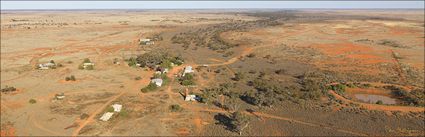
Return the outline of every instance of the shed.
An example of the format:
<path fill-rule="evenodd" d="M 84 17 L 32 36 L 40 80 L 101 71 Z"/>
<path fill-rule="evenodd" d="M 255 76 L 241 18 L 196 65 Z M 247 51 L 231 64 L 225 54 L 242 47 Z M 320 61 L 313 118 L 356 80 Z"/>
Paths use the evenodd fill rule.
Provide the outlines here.
<path fill-rule="evenodd" d="M 186 66 L 185 68 L 182 76 L 186 76 L 184 75 L 188 73 L 193 73 L 194 71 L 192 68 L 192 66 Z"/>
<path fill-rule="evenodd" d="M 113 113 L 111 112 L 107 112 L 105 113 L 104 113 L 100 119 L 100 120 L 105 121 L 107 121 L 112 117 Z"/>
<path fill-rule="evenodd" d="M 143 38 L 138 41 L 143 42 L 148 42 L 152 40 L 148 39 L 145 39 Z"/>
<path fill-rule="evenodd" d="M 155 83 L 158 87 L 162 86 L 163 80 L 158 78 L 154 79 L 153 80 L 152 78 L 151 83 Z"/>
<path fill-rule="evenodd" d="M 122 105 L 120 104 L 113 104 L 112 107 L 113 107 L 115 112 L 120 112 L 122 108 Z"/>

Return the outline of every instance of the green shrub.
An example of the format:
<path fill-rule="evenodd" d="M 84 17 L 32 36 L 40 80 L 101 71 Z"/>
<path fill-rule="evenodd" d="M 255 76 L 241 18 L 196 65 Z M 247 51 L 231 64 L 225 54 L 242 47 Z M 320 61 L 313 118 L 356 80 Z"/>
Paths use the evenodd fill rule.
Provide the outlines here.
<path fill-rule="evenodd" d="M 139 76 L 135 77 L 135 80 L 139 80 L 143 79 Z"/>
<path fill-rule="evenodd" d="M 156 84 L 154 83 L 150 83 L 149 85 L 141 89 L 142 94 L 143 93 L 146 93 L 154 90 L 158 88 Z"/>
<path fill-rule="evenodd" d="M 181 84 L 185 86 L 191 85 L 195 85 L 194 79 L 192 74 L 185 74 L 185 76 L 184 76 L 179 79 L 180 83 Z"/>
<path fill-rule="evenodd" d="M 126 109 L 122 109 L 118 114 L 119 118 L 120 117 L 126 118 L 129 117 L 129 113 Z"/>
<path fill-rule="evenodd" d="M 29 102 L 31 104 L 35 104 L 37 101 L 34 99 L 30 99 Z"/>
<path fill-rule="evenodd" d="M 169 108 L 172 112 L 179 112 L 183 110 L 183 109 L 180 105 L 176 104 L 172 105 L 170 105 Z"/>
<path fill-rule="evenodd" d="M 223 53 L 223 57 L 228 57 L 234 54 L 234 52 L 233 51 L 230 51 L 226 52 L 224 55 Z"/>
<path fill-rule="evenodd" d="M 128 66 L 132 67 L 136 67 L 137 63 L 137 62 L 136 58 L 131 57 L 126 61 L 128 62 Z"/>
<path fill-rule="evenodd" d="M 70 78 L 70 80 L 75 81 L 76 81 L 76 79 L 74 75 L 71 75 Z"/>
<path fill-rule="evenodd" d="M 383 103 L 383 101 L 379 100 L 375 103 L 378 104 L 382 105 Z"/>

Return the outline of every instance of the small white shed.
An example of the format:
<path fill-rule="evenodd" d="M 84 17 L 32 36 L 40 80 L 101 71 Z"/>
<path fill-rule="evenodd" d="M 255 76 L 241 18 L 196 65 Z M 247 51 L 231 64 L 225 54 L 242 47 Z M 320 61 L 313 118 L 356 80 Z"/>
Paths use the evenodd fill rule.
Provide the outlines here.
<path fill-rule="evenodd" d="M 114 113 L 110 112 L 105 112 L 107 113 L 104 113 L 100 119 L 100 120 L 104 121 L 108 121 L 112 116 Z"/>
<path fill-rule="evenodd" d="M 113 104 L 112 107 L 113 107 L 115 112 L 120 112 L 122 108 L 122 105 L 120 104 Z"/>

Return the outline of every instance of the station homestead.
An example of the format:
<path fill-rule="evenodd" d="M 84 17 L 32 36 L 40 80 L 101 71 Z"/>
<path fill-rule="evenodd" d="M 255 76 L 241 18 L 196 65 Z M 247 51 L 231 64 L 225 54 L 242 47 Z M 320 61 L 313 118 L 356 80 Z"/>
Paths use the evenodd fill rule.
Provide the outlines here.
<path fill-rule="evenodd" d="M 424 10 L 395 11 L 377 10 L 266 10 L 262 11 L 240 10 L 217 11 L 213 10 L 82 10 L 72 11 L 1 11 L 1 135 L 30 136 L 141 136 L 181 136 L 185 135 L 204 136 L 260 136 L 273 135 L 346 136 L 369 135 L 373 136 L 406 135 L 424 136 L 424 35 Z"/>

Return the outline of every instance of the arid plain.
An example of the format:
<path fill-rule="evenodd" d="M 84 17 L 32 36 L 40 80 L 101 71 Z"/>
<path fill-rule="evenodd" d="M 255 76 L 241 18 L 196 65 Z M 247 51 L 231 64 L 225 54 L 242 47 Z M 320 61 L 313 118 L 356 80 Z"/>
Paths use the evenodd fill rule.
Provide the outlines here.
<path fill-rule="evenodd" d="M 204 135 L 213 136 L 246 135 L 261 136 L 308 135 L 312 136 L 347 135 L 425 135 L 424 122 L 424 14 L 422 10 L 205 10 L 71 10 L 67 11 L 1 11 L 1 135 L 32 136 L 71 136 L 84 135 L 119 136 L 147 136 Z M 145 92 L 158 69 L 163 73 L 164 66 L 169 71 L 160 76 L 164 82 L 161 86 Z M 122 104 L 122 110 L 107 121 L 100 121 L 100 116 L 109 111 L 111 104 Z M 235 124 L 232 114 L 237 111 L 249 119 Z M 184 60 L 182 64 L 169 66 L 167 63 L 172 56 Z M 87 58 L 95 64 L 91 71 L 80 67 Z M 188 65 L 194 68 L 190 78 L 181 75 Z M 40 69 L 39 65 L 53 61 L 55 68 Z M 195 101 L 185 101 L 188 92 L 200 98 Z M 143 44 L 142 39 L 148 38 L 155 43 Z M 157 63 L 150 67 L 146 63 Z M 158 57 L 164 60 L 155 61 Z"/>

